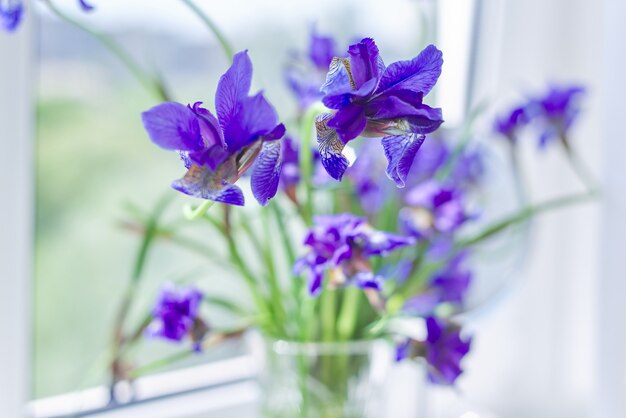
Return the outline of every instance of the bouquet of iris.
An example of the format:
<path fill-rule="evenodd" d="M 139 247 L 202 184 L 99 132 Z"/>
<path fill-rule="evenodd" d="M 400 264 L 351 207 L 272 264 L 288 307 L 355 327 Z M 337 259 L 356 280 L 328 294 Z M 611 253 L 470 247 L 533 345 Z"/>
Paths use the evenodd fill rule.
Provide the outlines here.
<path fill-rule="evenodd" d="M 268 416 L 378 416 L 381 368 L 372 365 L 382 358 L 419 361 L 434 384 L 452 385 L 462 373 L 461 362 L 470 349 L 471 337 L 463 332 L 460 315 L 466 310 L 466 297 L 473 280 L 472 255 L 481 244 L 545 211 L 587 200 L 595 196 L 596 185 L 575 152 L 568 135 L 579 112 L 580 87 L 552 87 L 545 95 L 528 99 L 495 122 L 494 132 L 506 139 L 521 209 L 485 225 L 477 197 L 486 187 L 483 152 L 471 133 L 473 118 L 457 130 L 443 126 L 442 110 L 424 103 L 442 73 L 443 53 L 431 44 L 412 58 L 386 65 L 374 40 L 367 37 L 339 51 L 333 39 L 312 31 L 308 53 L 294 55 L 286 70 L 287 84 L 297 98 L 296 117 L 284 123 L 263 92 L 250 93 L 254 69 L 248 51 L 235 53 L 213 22 L 191 0 L 185 2 L 216 35 L 232 63 L 216 83 L 214 111 L 196 98 L 187 104 L 171 101 L 160 79 L 148 76 L 111 38 L 82 27 L 105 43 L 162 102 L 140 115 L 149 138 L 157 147 L 176 152 L 187 172 L 170 186 L 190 199 L 184 211 L 189 223 L 211 229 L 211 242 L 220 240 L 219 246 L 195 246 L 178 239 L 176 228 L 163 229 L 160 218 L 171 198 L 169 194 L 136 229 L 144 234 L 131 279 L 115 324 L 111 366 L 113 384 L 133 379 L 154 365 L 132 366 L 127 358 L 128 350 L 144 336 L 169 340 L 186 346 L 183 355 L 201 352 L 226 339 L 239 337 L 249 329 L 256 330 L 266 367 L 262 373 L 265 407 Z M 209 257 L 214 265 L 229 269 L 228 282 L 239 278 L 247 290 L 247 300 L 225 298 L 203 292 L 198 284 L 166 284 L 140 325 L 128 330 L 128 317 L 152 243 L 162 237 Z M 537 132 L 542 147 L 558 143 L 587 188 L 585 192 L 556 198 L 537 204 L 530 204 L 517 161 L 518 142 L 528 132 Z M 237 326 L 225 328 L 213 322 L 202 307 L 214 306 L 237 318 Z M 47 1 L 50 10 L 71 23 L 76 23 Z M 10 26 L 15 30 L 22 8 L 16 8 Z M 246 184 L 257 203 L 246 206 Z"/>
<path fill-rule="evenodd" d="M 472 280 L 471 253 L 479 244 L 540 212 L 590 198 L 594 191 L 522 207 L 520 211 L 482 228 L 471 227 L 480 221 L 480 208 L 470 204 L 484 186 L 483 156 L 468 134 L 442 130 L 442 110 L 424 103 L 442 72 L 443 53 L 431 44 L 413 58 L 385 65 L 374 39 L 366 38 L 338 52 L 332 39 L 312 33 L 309 53 L 295 58 L 301 62 L 287 68 L 287 79 L 298 100 L 298 118 L 286 127 L 262 92 L 250 95 L 252 64 L 247 51 L 239 52 L 216 86 L 215 115 L 200 103 L 163 102 L 142 114 L 144 126 L 153 144 L 178 153 L 188 172 L 171 186 L 177 191 L 206 202 L 187 210 L 187 218 L 204 221 L 221 236 L 230 262 L 247 287 L 254 308 L 243 313 L 246 323 L 242 328 L 219 333 L 200 312 L 200 302 L 216 303 L 241 315 L 237 302 L 216 299 L 192 287 L 165 287 L 155 307 L 148 334 L 179 342 L 189 338 L 196 351 L 253 326 L 262 336 L 266 366 L 264 399 L 269 416 L 376 416 L 375 394 L 379 392 L 371 370 L 377 342 L 385 340 L 395 347 L 395 360 L 414 359 L 425 365 L 430 382 L 451 386 L 462 373 L 461 362 L 470 349 L 471 337 L 463 334 L 459 318 Z M 566 134 L 577 113 L 582 88 L 552 88 L 544 98 L 530 100 L 496 122 L 496 131 L 508 140 L 521 201 L 525 202 L 515 149 L 519 132 L 530 125 L 541 128 L 540 144 L 558 139 L 577 170 L 581 168 Z M 252 212 L 239 209 L 245 201 L 241 183 L 249 183 L 254 198 L 263 208 Z M 252 243 L 252 252 L 242 252 L 241 240 Z M 253 227 L 258 216 L 263 229 Z"/>

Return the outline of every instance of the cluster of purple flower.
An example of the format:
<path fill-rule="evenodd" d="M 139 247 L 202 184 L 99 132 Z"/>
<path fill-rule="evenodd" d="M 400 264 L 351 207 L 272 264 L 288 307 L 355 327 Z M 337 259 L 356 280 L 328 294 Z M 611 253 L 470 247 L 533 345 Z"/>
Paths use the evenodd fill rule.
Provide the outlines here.
<path fill-rule="evenodd" d="M 310 296 L 316 296 L 326 288 L 357 286 L 384 303 L 386 275 L 370 260 L 421 243 L 445 243 L 470 217 L 465 209 L 464 188 L 480 176 L 481 166 L 478 154 L 463 151 L 458 155 L 440 139 L 427 142 L 422 153 L 418 153 L 427 135 L 437 130 L 443 121 L 441 109 L 430 107 L 422 102 L 438 80 L 443 62 L 441 51 L 430 44 L 415 58 L 385 66 L 374 41 L 368 37 L 350 46 L 344 57 L 337 55 L 333 39 L 313 32 L 307 57 L 309 73 L 288 68 L 287 83 L 297 96 L 301 109 L 320 99 L 331 111 L 316 118 L 318 149 L 311 153 L 315 163 L 337 181 L 345 176 L 354 185 L 365 212 L 376 213 L 390 196 L 405 205 L 398 216 L 402 235 L 374 229 L 366 218 L 347 213 L 316 217 L 302 244 L 309 250 L 294 264 L 294 274 L 306 274 Z M 188 171 L 182 179 L 174 181 L 173 188 L 191 196 L 236 205 L 244 205 L 243 193 L 235 183 L 250 169 L 252 192 L 262 206 L 277 193 L 279 184 L 290 199 L 297 203 L 296 189 L 301 179 L 299 145 L 285 131 L 274 109 L 261 93 L 249 97 L 253 66 L 245 51 L 235 55 L 232 65 L 220 79 L 215 97 L 216 117 L 199 102 L 187 106 L 172 102 L 162 103 L 143 113 L 143 124 L 153 142 L 161 148 L 177 151 Z M 458 327 L 447 319 L 436 317 L 436 308 L 441 302 L 461 306 L 472 274 L 461 265 L 467 254 L 460 254 L 429 278 L 425 288 L 407 302 L 402 311 L 428 319 L 428 338 L 424 341 L 409 341 L 402 346 L 403 357 L 423 356 L 433 368 L 432 377 L 437 383 L 452 384 L 460 372 L 459 362 L 469 348 L 469 341 L 460 340 Z M 153 335 L 178 341 L 189 334 L 194 342 L 198 295 L 192 292 L 182 296 L 169 290 L 163 293 L 154 313 Z M 382 138 L 380 144 L 366 140 L 358 150 L 358 157 L 351 169 L 343 149 L 358 136 Z M 434 180 L 436 174 L 454 159 L 454 163 L 444 180 Z M 393 182 L 380 180 L 383 169 Z M 325 82 L 318 74 L 327 72 Z"/>
<path fill-rule="evenodd" d="M 0 0 L 0 28 L 1 28 L 8 32 L 13 32 L 18 28 L 24 16 L 25 9 L 23 0 Z M 79 5 L 83 11 L 88 12 L 94 10 L 94 6 L 85 0 L 78 0 Z"/>
<path fill-rule="evenodd" d="M 579 100 L 585 92 L 584 87 L 577 85 L 571 86 L 551 86 L 545 94 L 539 97 L 529 99 L 525 103 L 516 106 L 503 116 L 496 118 L 493 129 L 512 143 L 516 142 L 521 130 L 526 126 L 535 125 L 539 132 L 539 145 L 543 147 L 556 139 L 566 143 L 569 129 L 575 121 L 580 112 L 580 105 Z"/>

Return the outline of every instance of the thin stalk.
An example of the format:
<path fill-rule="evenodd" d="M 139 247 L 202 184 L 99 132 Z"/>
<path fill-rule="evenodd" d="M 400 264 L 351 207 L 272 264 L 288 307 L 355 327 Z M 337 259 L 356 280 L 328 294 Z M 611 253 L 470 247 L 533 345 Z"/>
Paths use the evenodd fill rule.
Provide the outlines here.
<path fill-rule="evenodd" d="M 159 200 L 145 226 L 143 239 L 136 256 L 131 277 L 123 297 L 115 322 L 113 331 L 112 368 L 115 369 L 121 359 L 120 354 L 123 348 L 125 342 L 124 335 L 124 326 L 131 306 L 135 298 L 138 286 L 141 279 L 144 268 L 151 245 L 154 241 L 158 227 L 158 223 L 161 216 L 167 206 L 172 200 L 172 195 L 168 194 Z M 113 381 L 116 381 L 117 377 L 114 369 Z"/>
<path fill-rule="evenodd" d="M 209 30 L 215 37 L 219 43 L 225 55 L 229 61 L 232 61 L 234 54 L 234 50 L 223 33 L 215 23 L 200 7 L 196 5 L 194 1 L 190 0 L 183 0 L 183 3 L 189 7 L 203 22 Z"/>
<path fill-rule="evenodd" d="M 565 151 L 566 156 L 572 168 L 580 180 L 589 192 L 593 191 L 598 189 L 596 180 L 594 176 L 570 145 L 568 139 L 563 135 L 560 140 L 563 147 Z"/>
<path fill-rule="evenodd" d="M 329 342 L 334 341 L 335 335 L 335 326 L 337 303 L 337 290 L 328 287 L 328 281 L 325 281 L 325 285 L 322 293 L 320 296 L 320 309 L 322 328 L 322 340 Z"/>
<path fill-rule="evenodd" d="M 211 200 L 205 200 L 202 204 L 195 208 L 192 208 L 191 205 L 185 205 L 183 208 L 183 214 L 187 220 L 192 221 L 199 219 L 216 203 Z"/>
<path fill-rule="evenodd" d="M 353 338 L 355 328 L 358 317 L 359 307 L 361 296 L 361 289 L 354 286 L 348 286 L 345 290 L 343 297 L 341 309 L 337 321 L 337 330 L 338 336 L 341 341 L 347 341 Z"/>
<path fill-rule="evenodd" d="M 278 327 L 285 330 L 285 323 L 287 319 L 284 307 L 282 290 L 280 286 L 278 274 L 271 248 L 273 242 L 272 238 L 270 221 L 268 212 L 263 209 L 262 214 L 263 234 L 265 238 L 265 241 L 262 246 L 262 255 L 266 265 L 270 290 L 270 295 L 272 302 L 271 308 L 276 315 L 276 319 L 280 322 L 281 326 Z"/>
<path fill-rule="evenodd" d="M 50 11 L 60 19 L 76 27 L 92 36 L 117 57 L 120 61 L 141 84 L 149 91 L 157 95 L 161 100 L 168 101 L 170 97 L 160 79 L 147 74 L 128 52 L 125 51 L 114 39 L 107 35 L 94 30 L 81 22 L 69 16 L 62 11 L 50 0 L 43 0 Z"/>
<path fill-rule="evenodd" d="M 209 216 L 206 213 L 201 219 L 205 220 L 219 232 L 226 241 L 230 258 L 232 262 L 244 280 L 258 309 L 261 318 L 267 318 L 271 317 L 271 311 L 265 298 L 259 289 L 257 280 L 247 265 L 243 260 L 228 225 L 230 221 L 225 219 L 223 226 Z"/>
<path fill-rule="evenodd" d="M 547 201 L 539 204 L 527 207 L 514 214 L 487 227 L 472 237 L 460 241 L 455 245 L 460 249 L 474 245 L 483 241 L 489 238 L 503 230 L 511 226 L 524 221 L 530 217 L 555 209 L 571 205 L 585 202 L 591 200 L 596 197 L 597 193 L 593 191 L 585 193 L 571 195 L 553 199 Z"/>

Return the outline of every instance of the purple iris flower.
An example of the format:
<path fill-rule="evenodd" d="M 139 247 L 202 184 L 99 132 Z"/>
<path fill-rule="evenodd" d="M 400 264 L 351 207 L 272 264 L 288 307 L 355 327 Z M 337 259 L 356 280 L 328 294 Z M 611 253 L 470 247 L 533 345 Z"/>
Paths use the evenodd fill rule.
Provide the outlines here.
<path fill-rule="evenodd" d="M 83 11 L 88 12 L 89 12 L 95 9 L 95 7 L 85 0 L 79 0 L 79 4 Z"/>
<path fill-rule="evenodd" d="M 461 339 L 461 328 L 452 322 L 434 317 L 426 317 L 427 336 L 425 341 L 419 341 L 408 339 L 401 342 L 396 348 L 396 360 L 400 361 L 406 358 L 424 357 L 428 365 L 428 378 L 434 383 L 442 385 L 453 385 L 463 371 L 460 366 L 463 357 L 470 351 L 471 339 Z"/>
<path fill-rule="evenodd" d="M 462 373 L 460 363 L 464 356 L 469 352 L 471 344 L 471 339 L 462 340 L 461 335 L 461 330 L 459 326 L 450 322 L 445 322 L 434 317 L 429 317 L 426 319 L 427 331 L 427 338 L 425 346 L 426 350 L 426 360 L 430 367 L 428 375 L 430 380 L 434 383 L 445 385 L 452 385 Z"/>
<path fill-rule="evenodd" d="M 24 6 L 22 0 L 12 0 L 4 1 L 0 0 L 0 27 L 8 32 L 12 32 L 17 29 L 23 17 L 24 13 Z"/>
<path fill-rule="evenodd" d="M 463 195 L 461 191 L 451 186 L 443 185 L 435 180 L 431 180 L 420 184 L 409 191 L 405 197 L 406 207 L 400 211 L 400 223 L 409 234 L 418 238 L 430 238 L 437 234 L 445 234 L 453 232 L 461 226 L 470 217 L 465 213 Z"/>
<path fill-rule="evenodd" d="M 198 289 L 191 287 L 181 287 L 177 288 L 170 284 L 163 287 L 158 298 L 157 302 L 152 311 L 153 320 L 147 329 L 148 335 L 162 338 L 178 342 L 182 341 L 185 337 L 190 336 L 198 348 L 204 334 L 207 330 L 207 328 L 199 317 L 200 305 L 204 295 Z"/>
<path fill-rule="evenodd" d="M 408 300 L 404 305 L 403 310 L 414 315 L 426 315 L 431 314 L 440 303 L 450 303 L 458 306 L 462 305 L 472 280 L 472 272 L 466 268 L 465 263 L 467 256 L 467 252 L 461 252 L 454 257 L 444 268 L 434 274 L 429 280 L 427 289 L 423 292 Z"/>
<path fill-rule="evenodd" d="M 528 124 L 530 120 L 527 105 L 522 105 L 514 108 L 507 114 L 501 117 L 496 118 L 494 125 L 494 130 L 511 141 L 515 143 L 519 130 Z"/>
<path fill-rule="evenodd" d="M 354 184 L 354 188 L 364 211 L 369 214 L 375 214 L 381 210 L 392 190 L 389 186 L 389 182 L 384 180 L 381 175 L 385 168 L 386 162 L 384 157 L 380 150 L 380 145 L 374 142 L 369 141 L 363 143 L 359 150 L 359 156 L 351 168 L 347 173 L 348 178 Z"/>
<path fill-rule="evenodd" d="M 558 87 L 550 87 L 546 94 L 542 97 L 532 100 L 528 106 L 532 109 L 534 119 L 538 122 L 541 130 L 540 141 L 540 146 L 544 146 L 553 139 L 566 139 L 568 131 L 576 119 L 580 112 L 580 98 L 585 94 L 585 87 L 576 86 Z"/>
<path fill-rule="evenodd" d="M 191 196 L 240 206 L 244 205 L 243 192 L 234 184 L 252 165 L 251 186 L 253 194 L 261 205 L 265 205 L 276 194 L 281 170 L 281 144 L 279 140 L 285 133 L 284 124 L 279 124 L 276 111 L 260 92 L 253 96 L 249 96 L 252 74 L 252 64 L 245 50 L 235 55 L 231 66 L 219 81 L 215 98 L 217 118 L 198 102 L 187 106 L 173 102 L 162 103 L 143 113 L 142 118 L 144 126 L 153 142 L 164 149 L 178 151 L 188 171 L 183 178 L 173 182 L 173 188 Z"/>
<path fill-rule="evenodd" d="M 413 244 L 415 240 L 411 238 L 376 230 L 367 224 L 367 220 L 347 213 L 335 215 L 318 216 L 314 220 L 314 227 L 310 230 L 305 238 L 304 243 L 310 250 L 307 254 L 299 259 L 294 267 L 294 271 L 297 275 L 307 270 L 309 282 L 309 290 L 311 294 L 317 294 L 321 288 L 324 274 L 328 270 L 332 285 L 339 285 L 347 282 L 363 288 L 373 288 L 380 289 L 381 278 L 372 273 L 368 260 L 371 256 L 383 256 L 397 249 Z"/>
<path fill-rule="evenodd" d="M 287 67 L 285 75 L 288 86 L 298 100 L 300 110 L 304 111 L 313 103 L 321 99 L 323 95 L 320 90 L 320 85 L 323 84 L 328 69 L 333 57 L 337 56 L 336 42 L 332 37 L 319 34 L 314 26 L 311 31 L 308 52 L 304 55 L 294 54 L 294 59 Z"/>
<path fill-rule="evenodd" d="M 425 134 L 435 131 L 443 123 L 441 109 L 428 107 L 422 101 L 434 86 L 441 72 L 442 54 L 434 45 L 428 45 L 417 57 L 407 61 L 399 61 L 385 67 L 374 40 L 366 38 L 348 48 L 348 58 L 334 58 L 330 66 L 326 81 L 322 88 L 324 105 L 337 112 L 319 115 L 316 122 L 319 150 L 325 168 L 333 178 L 340 180 L 349 164 L 342 152 L 347 143 L 358 136 L 382 137 L 382 142 L 388 162 L 387 175 L 399 187 L 404 187 L 406 178 L 415 156 L 425 138 Z"/>
<path fill-rule="evenodd" d="M 285 136 L 282 142 L 283 145 L 282 150 L 282 169 L 280 177 L 280 184 L 283 189 L 287 190 L 295 186 L 299 183 L 300 179 L 299 156 L 298 144 L 289 136 Z"/>

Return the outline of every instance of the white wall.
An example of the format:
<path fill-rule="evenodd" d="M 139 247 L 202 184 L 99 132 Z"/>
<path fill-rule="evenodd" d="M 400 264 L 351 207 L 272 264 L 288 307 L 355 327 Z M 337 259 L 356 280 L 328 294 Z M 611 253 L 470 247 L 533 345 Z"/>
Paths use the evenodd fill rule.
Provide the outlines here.
<path fill-rule="evenodd" d="M 488 314 L 475 319 L 476 337 L 474 351 L 466 365 L 469 371 L 461 386 L 461 392 L 475 403 L 485 405 L 499 416 L 508 418 L 587 417 L 591 415 L 592 397 L 596 384 L 597 332 L 607 332 L 596 316 L 598 293 L 604 273 L 600 268 L 600 213 L 609 207 L 598 203 L 564 210 L 538 218 L 533 227 L 533 244 L 524 269 L 505 300 Z M 511 92 L 528 93 L 542 90 L 548 82 L 581 82 L 589 88 L 585 111 L 573 132 L 574 143 L 594 173 L 601 174 L 602 147 L 615 147 L 616 135 L 602 130 L 600 104 L 602 100 L 602 3 L 583 0 L 513 0 L 505 2 L 485 0 L 486 9 L 504 6 L 503 14 L 485 26 L 488 67 L 480 88 L 490 97 L 503 97 L 498 103 L 505 108 L 519 97 Z M 537 201 L 553 195 L 582 189 L 557 150 L 539 151 L 534 143 L 525 145 L 523 151 L 525 172 L 529 174 L 532 193 Z M 624 178 L 617 161 L 611 174 L 612 178 Z M 617 43 L 625 37 L 611 34 Z M 616 147 L 611 153 L 616 161 L 618 151 Z M 616 182 L 607 185 L 607 194 L 609 187 L 620 187 Z M 604 316 L 617 312 L 609 310 Z M 494 79 L 494 68 L 498 73 Z"/>

